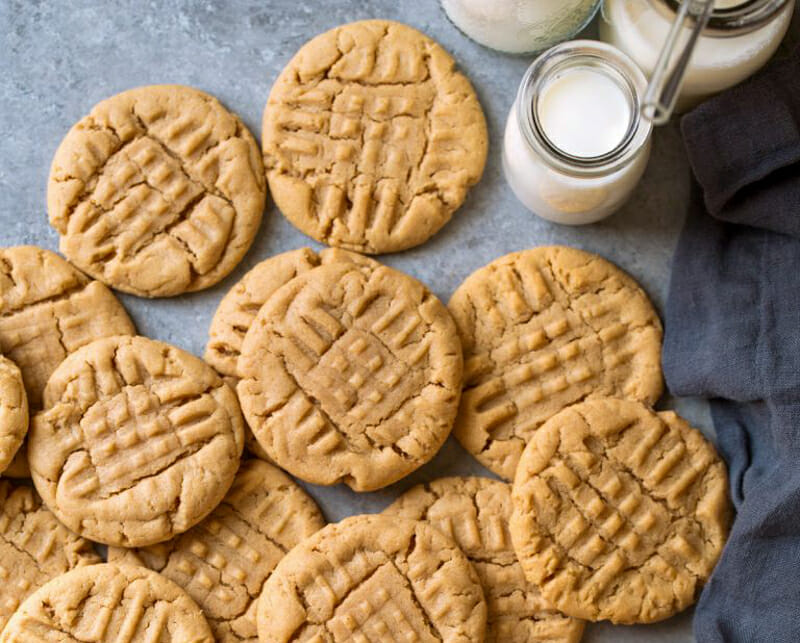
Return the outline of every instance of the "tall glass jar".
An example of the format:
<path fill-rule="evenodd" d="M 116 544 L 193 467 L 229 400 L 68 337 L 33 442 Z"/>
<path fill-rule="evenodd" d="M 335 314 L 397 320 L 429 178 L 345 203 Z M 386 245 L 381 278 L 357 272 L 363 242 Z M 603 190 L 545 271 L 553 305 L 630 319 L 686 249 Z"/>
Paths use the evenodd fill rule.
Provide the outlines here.
<path fill-rule="evenodd" d="M 717 0 L 709 23 L 697 43 L 686 74 L 677 106 L 681 112 L 710 96 L 741 82 L 760 68 L 774 55 L 790 24 L 795 0 Z M 641 67 L 647 76 L 651 74 L 675 17 L 680 0 L 604 0 L 599 29 L 601 38 L 625 52 Z M 689 37 L 688 25 L 682 37 L 684 43 Z"/>
<path fill-rule="evenodd" d="M 509 53 L 521 54 L 541 51 L 558 42 L 570 39 L 590 22 L 599 8 L 601 0 L 441 0 L 442 6 L 452 23 L 471 39 L 487 47 Z"/>
<path fill-rule="evenodd" d="M 504 136 L 503 165 L 507 181 L 518 199 L 530 210 L 541 217 L 559 223 L 573 225 L 595 222 L 615 212 L 628 198 L 644 172 L 650 154 L 652 125 L 640 116 L 640 104 L 646 88 L 646 79 L 634 62 L 616 48 L 602 42 L 582 40 L 563 43 L 542 54 L 527 70 L 508 118 Z M 581 82 L 595 74 L 618 89 L 621 100 L 609 106 L 623 122 L 614 124 L 614 130 L 620 132 L 618 140 L 612 140 L 608 147 L 590 155 L 581 155 L 581 140 L 567 150 L 555 143 L 561 138 L 546 130 L 543 98 L 555 82 L 572 82 L 570 74 L 575 74 L 573 82 Z M 591 117 L 592 110 L 602 111 L 599 104 L 581 100 L 575 112 L 576 118 Z M 589 150 L 603 133 L 576 121 L 587 134 L 584 149 Z M 599 96 L 592 86 L 572 95 Z M 561 122 L 562 134 L 571 135 L 569 120 Z M 572 113 L 571 106 L 562 102 L 558 111 Z"/>

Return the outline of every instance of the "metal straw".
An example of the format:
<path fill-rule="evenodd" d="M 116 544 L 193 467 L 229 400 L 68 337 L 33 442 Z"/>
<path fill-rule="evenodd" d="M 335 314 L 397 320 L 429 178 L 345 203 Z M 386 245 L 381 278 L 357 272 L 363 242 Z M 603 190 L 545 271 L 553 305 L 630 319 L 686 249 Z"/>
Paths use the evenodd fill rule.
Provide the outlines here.
<path fill-rule="evenodd" d="M 666 124 L 672 115 L 683 81 L 689 63 L 701 33 L 706 26 L 713 10 L 714 0 L 683 0 L 651 76 L 641 107 L 642 116 L 657 125 Z M 688 38 L 681 48 L 679 41 L 682 30 L 691 18 L 694 23 Z"/>

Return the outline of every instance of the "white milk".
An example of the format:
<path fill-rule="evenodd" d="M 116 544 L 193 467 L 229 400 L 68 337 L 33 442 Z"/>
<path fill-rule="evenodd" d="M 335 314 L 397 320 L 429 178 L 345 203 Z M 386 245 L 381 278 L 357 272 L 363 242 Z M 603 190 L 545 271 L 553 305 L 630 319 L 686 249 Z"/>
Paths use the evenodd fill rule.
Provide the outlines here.
<path fill-rule="evenodd" d="M 612 214 L 627 200 L 645 170 L 649 156 L 651 125 L 639 117 L 638 104 L 646 88 L 646 79 L 630 58 L 607 44 L 591 41 L 573 41 L 554 47 L 535 61 L 526 74 L 508 118 L 504 138 L 503 165 L 507 181 L 518 199 L 535 214 L 558 223 L 574 225 L 594 222 Z"/>
<path fill-rule="evenodd" d="M 543 87 L 538 102 L 538 115 L 543 131 L 553 145 L 569 155 L 586 158 L 601 156 L 610 152 L 621 143 L 627 132 L 631 119 L 631 109 L 624 89 L 606 74 L 590 68 L 577 68 L 566 72 Z"/>
<path fill-rule="evenodd" d="M 700 38 L 687 71 L 678 104 L 678 109 L 683 111 L 712 95 L 741 82 L 762 67 L 775 53 L 789 26 L 795 1 L 791 0 L 767 22 L 753 31 L 729 29 L 726 37 L 721 36 L 722 31 L 707 30 Z M 641 67 L 647 76 L 651 74 L 669 31 L 674 14 L 657 5 L 664 0 L 605 0 L 600 28 L 601 38 L 625 52 Z M 714 10 L 729 9 L 742 4 L 740 0 L 717 0 Z M 687 27 L 682 37 L 684 43 L 690 35 Z"/>
<path fill-rule="evenodd" d="M 568 39 L 583 28 L 592 18 L 601 0 L 441 0 L 441 4 L 451 21 L 470 38 L 487 47 L 511 53 L 522 53 L 539 51 L 557 42 Z"/>

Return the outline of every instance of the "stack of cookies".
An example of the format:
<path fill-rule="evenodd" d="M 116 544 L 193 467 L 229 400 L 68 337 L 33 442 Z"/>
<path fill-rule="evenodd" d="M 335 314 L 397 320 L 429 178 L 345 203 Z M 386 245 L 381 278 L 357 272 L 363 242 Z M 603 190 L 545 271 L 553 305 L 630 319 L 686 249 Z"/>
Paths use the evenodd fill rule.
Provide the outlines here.
<path fill-rule="evenodd" d="M 0 453 L 0 473 L 32 479 L 33 485 L 0 482 L 0 641 L 251 642 L 329 641 L 578 642 L 587 619 L 643 624 L 664 619 L 692 604 L 720 554 L 731 518 L 724 466 L 708 442 L 676 414 L 651 409 L 662 393 L 660 321 L 643 291 L 628 275 L 600 257 L 566 247 L 541 247 L 502 257 L 468 277 L 445 307 L 420 281 L 364 255 L 390 252 L 421 244 L 444 225 L 482 174 L 488 144 L 485 121 L 473 89 L 446 52 L 426 36 L 397 22 L 368 21 L 342 26 L 312 40 L 292 59 L 272 90 L 263 119 L 263 157 L 243 123 L 211 96 L 187 87 L 155 86 L 130 90 L 100 103 L 69 132 L 53 158 L 47 208 L 68 262 L 47 250 L 26 246 L 0 249 Z M 109 287 L 143 297 L 165 297 L 207 288 L 228 275 L 248 250 L 259 227 L 268 187 L 277 205 L 294 225 L 332 248 L 291 250 L 257 263 L 222 299 L 212 321 L 204 361 L 168 344 L 140 336 Z M 382 489 L 402 479 L 432 459 L 450 434 L 499 478 L 445 478 L 410 489 L 380 515 L 357 515 L 327 527 L 318 506 L 290 476 L 319 485 L 345 484 L 358 493 Z M 106 545 L 104 563 L 92 543 Z"/>

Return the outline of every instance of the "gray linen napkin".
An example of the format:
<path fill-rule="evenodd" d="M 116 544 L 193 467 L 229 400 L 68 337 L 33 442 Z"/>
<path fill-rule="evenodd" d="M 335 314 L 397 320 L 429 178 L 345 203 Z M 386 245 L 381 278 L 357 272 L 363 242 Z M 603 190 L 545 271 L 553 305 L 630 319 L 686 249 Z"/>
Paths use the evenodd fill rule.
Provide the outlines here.
<path fill-rule="evenodd" d="M 719 447 L 728 464 L 737 516 L 728 544 L 697 606 L 694 628 L 698 642 L 739 642 L 800 643 L 800 53 L 798 49 L 786 60 L 776 63 L 753 79 L 705 103 L 684 118 L 681 128 L 696 181 L 687 220 L 674 257 L 666 315 L 663 361 L 668 387 L 673 394 L 709 397 Z"/>

